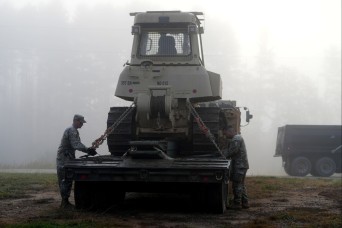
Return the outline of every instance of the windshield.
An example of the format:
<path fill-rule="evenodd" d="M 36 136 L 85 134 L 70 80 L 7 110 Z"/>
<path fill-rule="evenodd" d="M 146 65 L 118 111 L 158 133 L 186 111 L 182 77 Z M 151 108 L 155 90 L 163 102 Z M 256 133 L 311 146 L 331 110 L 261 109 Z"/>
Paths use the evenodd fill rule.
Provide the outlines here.
<path fill-rule="evenodd" d="M 161 56 L 159 57 L 189 56 L 191 53 L 191 45 L 190 38 L 188 33 L 184 31 L 165 32 L 157 31 L 143 31 L 140 38 L 139 49 L 139 57 Z"/>

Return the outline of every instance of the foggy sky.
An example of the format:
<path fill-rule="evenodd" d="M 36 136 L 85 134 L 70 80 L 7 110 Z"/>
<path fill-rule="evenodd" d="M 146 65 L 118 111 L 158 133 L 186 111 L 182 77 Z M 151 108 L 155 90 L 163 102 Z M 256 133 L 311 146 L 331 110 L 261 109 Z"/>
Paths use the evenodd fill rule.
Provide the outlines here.
<path fill-rule="evenodd" d="M 118 77 L 130 55 L 132 38 L 130 33 L 133 20 L 129 13 L 138 11 L 163 10 L 201 11 L 205 13 L 205 32 L 203 37 L 204 55 L 207 69 L 221 74 L 223 85 L 223 99 L 237 100 L 238 106 L 248 106 L 254 116 L 250 124 L 242 129 L 247 146 L 251 169 L 248 174 L 256 175 L 260 174 L 269 175 L 282 174 L 281 158 L 274 158 L 275 142 L 278 127 L 288 124 L 341 124 L 341 0 L 336 0 L 238 1 L 183 1 L 175 0 L 170 3 L 163 1 L 97 1 L 4 1 L 0 1 L 0 127 L 0 163 L 22 163 L 35 160 L 39 158 L 54 159 L 64 129 L 71 125 L 73 114 L 78 113 L 85 115 L 87 122 L 80 131 L 82 142 L 89 146 L 91 142 L 102 134 L 106 127 L 107 114 L 111 106 L 130 104 L 114 97 L 115 89 Z M 105 144 L 98 149 L 101 154 L 107 154 L 107 147 Z"/>

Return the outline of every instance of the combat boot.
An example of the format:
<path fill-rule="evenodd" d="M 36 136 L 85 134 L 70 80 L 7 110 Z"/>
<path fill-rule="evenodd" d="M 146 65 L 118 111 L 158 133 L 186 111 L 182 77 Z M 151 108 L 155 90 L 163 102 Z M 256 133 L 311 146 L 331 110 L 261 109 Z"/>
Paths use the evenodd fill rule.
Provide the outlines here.
<path fill-rule="evenodd" d="M 233 210 L 240 210 L 242 208 L 240 204 L 236 203 L 233 203 L 229 208 Z"/>
<path fill-rule="evenodd" d="M 248 209 L 250 207 L 248 201 L 244 201 L 243 203 L 242 201 L 242 208 L 244 209 Z"/>
<path fill-rule="evenodd" d="M 70 203 L 68 199 L 66 198 L 67 199 L 62 199 L 62 201 L 60 207 L 60 208 L 65 209 L 74 209 L 74 205 Z"/>

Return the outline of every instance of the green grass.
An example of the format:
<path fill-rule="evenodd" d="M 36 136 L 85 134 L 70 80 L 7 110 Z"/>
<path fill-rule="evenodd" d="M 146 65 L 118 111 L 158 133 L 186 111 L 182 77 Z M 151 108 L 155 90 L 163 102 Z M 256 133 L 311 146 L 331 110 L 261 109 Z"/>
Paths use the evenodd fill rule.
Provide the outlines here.
<path fill-rule="evenodd" d="M 12 228 L 66 228 L 70 227 L 75 228 L 89 228 L 96 227 L 96 223 L 88 221 L 84 221 L 76 222 L 75 221 L 69 222 L 59 222 L 47 221 L 45 222 L 32 222 L 24 224 L 18 224 L 8 225 L 5 227 Z"/>
<path fill-rule="evenodd" d="M 342 202 L 340 194 L 342 183 L 342 179 L 312 178 L 294 178 L 266 177 L 256 176 L 254 177 L 247 177 L 246 182 L 248 193 L 252 203 L 254 199 L 260 199 L 267 198 L 271 196 L 277 196 L 276 200 L 280 202 L 287 202 L 286 196 L 284 192 L 298 191 L 303 192 L 315 189 L 318 193 L 334 200 Z M 36 218 L 14 224 L 8 224 L 0 222 L 0 226 L 25 228 L 36 227 L 57 227 L 113 227 L 130 227 L 129 219 L 131 218 L 131 214 L 119 213 L 117 218 L 112 218 L 108 215 L 104 215 L 91 212 L 75 211 L 66 211 L 54 208 L 51 208 Z M 286 227 L 341 227 L 342 225 L 340 214 L 331 214 L 327 209 L 304 207 L 293 207 L 280 211 L 276 211 L 257 218 L 239 226 L 242 227 L 279 227 L 280 225 Z M 57 183 L 57 178 L 56 174 L 38 174 L 0 173 L 0 200 L 27 197 L 30 193 L 50 189 L 58 190 Z M 148 227 L 149 220 L 147 221 L 141 220 L 139 224 Z M 213 220 L 218 219 L 213 215 L 203 215 Z M 41 199 L 41 201 L 36 201 L 37 204 L 44 204 L 47 199 Z M 230 211 L 226 216 L 230 216 L 229 213 L 235 213 Z M 310 225 L 313 220 L 315 225 Z"/>
<path fill-rule="evenodd" d="M 308 208 L 302 207 L 294 207 L 285 211 L 277 212 L 268 218 L 272 221 L 277 221 L 287 225 L 289 227 L 298 227 L 298 224 L 313 224 L 305 227 L 341 227 L 341 219 L 340 215 L 336 214 L 332 214 L 323 209 Z M 315 220 L 314 224 L 311 223 Z M 319 219 L 316 218 L 319 217 Z"/>
<path fill-rule="evenodd" d="M 294 189 L 311 190 L 309 189 L 337 188 L 342 186 L 342 180 L 340 179 L 313 178 L 311 179 L 306 178 L 276 177 L 270 177 L 256 176 L 254 177 L 247 177 L 246 182 L 247 190 L 252 189 L 254 191 L 248 191 L 250 198 L 257 199 L 266 198 L 275 194 L 281 191 L 293 191 Z"/>
<path fill-rule="evenodd" d="M 57 188 L 57 178 L 56 174 L 44 174 L 38 173 L 34 174 L 14 173 L 0 173 L 0 199 L 10 199 L 26 197 L 29 193 L 33 191 L 37 191 L 49 188 Z"/>
<path fill-rule="evenodd" d="M 56 167 L 55 159 L 50 159 L 48 160 L 40 160 L 30 161 L 25 163 L 17 164 L 10 164 L 0 163 L 0 169 L 55 169 Z"/>
<path fill-rule="evenodd" d="M 253 199 L 260 199 L 267 198 L 271 196 L 276 196 L 281 197 L 283 192 L 299 191 L 304 193 L 311 190 L 319 190 L 319 194 L 338 202 L 342 202 L 340 193 L 342 189 L 342 179 L 312 178 L 306 178 L 262 177 L 256 176 L 258 177 L 247 177 L 246 181 L 249 197 L 253 203 Z M 326 209 L 305 207 L 293 207 L 285 210 L 272 213 L 267 217 L 259 218 L 244 225 L 241 227 L 278 227 L 280 223 L 284 227 L 341 227 L 342 223 L 341 214 L 331 214 Z M 287 202 L 286 198 L 279 198 L 278 202 Z"/>

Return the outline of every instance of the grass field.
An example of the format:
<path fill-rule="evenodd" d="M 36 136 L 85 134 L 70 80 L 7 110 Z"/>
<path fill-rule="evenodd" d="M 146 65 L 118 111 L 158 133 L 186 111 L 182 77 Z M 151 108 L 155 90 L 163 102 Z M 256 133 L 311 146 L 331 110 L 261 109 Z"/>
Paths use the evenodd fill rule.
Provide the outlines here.
<path fill-rule="evenodd" d="M 48 189 L 52 189 L 57 188 L 57 179 L 56 174 L 43 174 L 39 173 L 31 174 L 33 173 L 28 174 L 22 173 L 0 173 L 0 199 L 11 199 L 28 197 L 28 194 L 32 192 L 40 191 Z"/>
<path fill-rule="evenodd" d="M 342 227 L 341 209 L 342 200 L 341 196 L 342 182 L 340 178 L 316 178 L 266 177 L 260 176 L 248 177 L 246 181 L 250 199 L 251 209 L 236 212 L 229 210 L 223 215 L 208 214 L 203 212 L 195 212 L 181 208 L 179 204 L 184 203 L 183 199 L 171 198 L 172 199 L 153 197 L 144 199 L 127 199 L 123 207 L 115 209 L 109 213 L 105 212 L 67 211 L 59 209 L 59 200 L 56 174 L 36 174 L 0 173 L 0 211 L 7 211 L 5 216 L 0 216 L 0 227 Z"/>
<path fill-rule="evenodd" d="M 281 191 L 292 191 L 298 189 L 330 188 L 333 189 L 341 188 L 342 183 L 342 179 L 314 178 L 304 178 L 282 177 L 272 177 L 257 176 L 253 177 L 247 177 L 247 186 L 253 186 L 253 191 L 249 191 L 249 196 L 254 199 L 258 199 L 267 197 L 278 194 Z"/>

